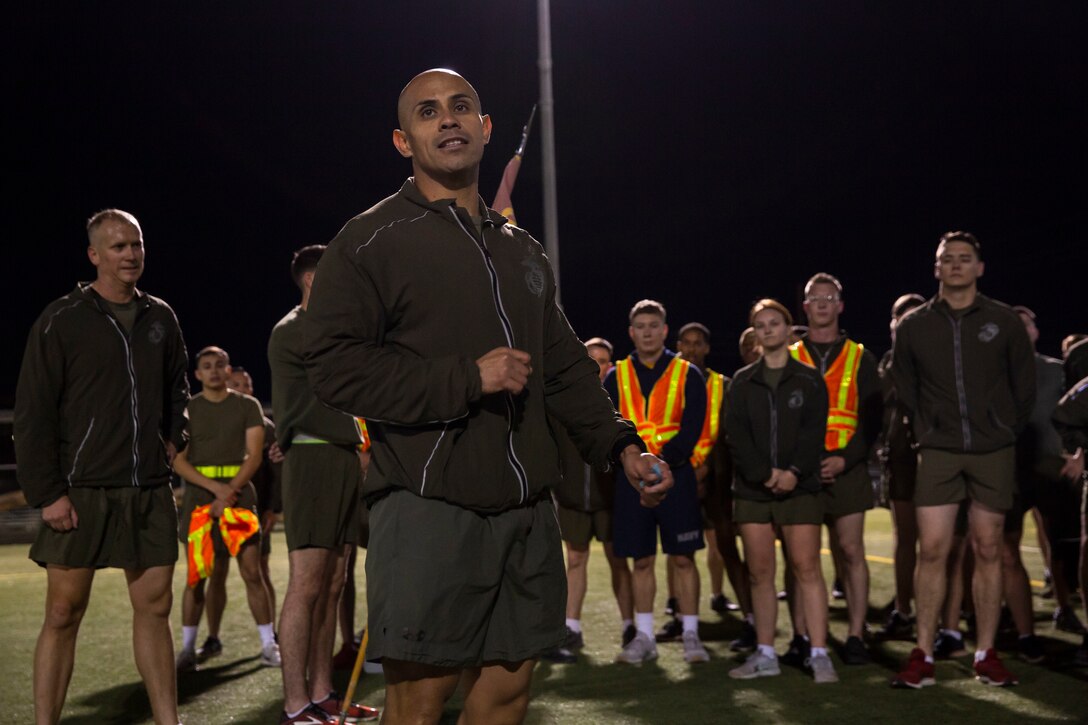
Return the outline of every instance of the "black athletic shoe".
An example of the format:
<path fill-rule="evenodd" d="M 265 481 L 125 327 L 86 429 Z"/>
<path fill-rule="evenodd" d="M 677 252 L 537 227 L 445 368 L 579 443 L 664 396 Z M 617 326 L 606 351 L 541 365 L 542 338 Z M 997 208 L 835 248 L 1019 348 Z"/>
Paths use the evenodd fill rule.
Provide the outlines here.
<path fill-rule="evenodd" d="M 722 593 L 714 594 L 710 599 L 710 607 L 715 613 L 723 614 L 729 610 L 730 600 Z"/>
<path fill-rule="evenodd" d="M 1080 621 L 1071 607 L 1058 607 L 1053 614 L 1053 620 L 1055 628 L 1059 630 L 1075 634 L 1088 634 L 1084 626 Z"/>
<path fill-rule="evenodd" d="M 1054 596 L 1052 575 L 1049 569 L 1044 569 L 1044 586 L 1038 596 L 1044 599 L 1050 599 Z"/>
<path fill-rule="evenodd" d="M 562 646 L 567 649 L 574 650 L 582 649 L 584 645 L 583 633 L 574 631 L 568 627 L 566 631 L 566 638 Z"/>
<path fill-rule="evenodd" d="M 933 652 L 934 658 L 942 658 L 944 659 L 963 656 L 966 652 L 963 638 L 961 634 L 952 634 L 941 632 L 936 638 Z"/>
<path fill-rule="evenodd" d="M 864 665 L 871 663 L 871 657 L 863 641 L 859 638 L 855 636 L 850 636 L 843 645 L 840 655 L 844 664 L 849 665 Z"/>
<path fill-rule="evenodd" d="M 731 642 L 730 647 L 731 651 L 736 652 L 747 652 L 756 649 L 756 633 L 754 627 L 746 621 L 742 623 L 742 631 L 741 636 Z"/>
<path fill-rule="evenodd" d="M 197 662 L 202 663 L 211 658 L 222 654 L 222 643 L 218 638 L 209 636 L 200 647 L 196 650 Z"/>
<path fill-rule="evenodd" d="M 1085 635 L 1080 646 L 1076 651 L 1074 655 L 1073 664 L 1080 667 L 1088 667 L 1088 635 Z"/>
<path fill-rule="evenodd" d="M 913 628 L 910 618 L 903 615 L 893 608 L 884 626 L 877 632 L 877 636 L 882 639 L 908 639 L 912 638 Z"/>
<path fill-rule="evenodd" d="M 800 635 L 794 635 L 789 644 L 787 651 L 779 657 L 780 662 L 789 666 L 798 667 L 803 667 L 811 655 L 811 646 L 809 641 Z"/>
<path fill-rule="evenodd" d="M 1033 634 L 1018 638 L 1017 646 L 1018 652 L 1021 659 L 1032 664 L 1037 664 L 1043 661 L 1045 657 L 1045 652 L 1042 641 L 1038 636 Z"/>
<path fill-rule="evenodd" d="M 556 664 L 575 664 L 578 659 L 577 653 L 565 647 L 557 647 L 540 655 L 543 660 Z"/>
<path fill-rule="evenodd" d="M 632 624 L 626 626 L 623 631 L 621 637 L 621 649 L 626 647 L 637 635 L 637 628 Z"/>
<path fill-rule="evenodd" d="M 667 621 L 659 632 L 655 636 L 656 642 L 663 642 L 676 641 L 681 638 L 683 631 L 682 623 L 680 619 L 674 617 Z"/>
<path fill-rule="evenodd" d="M 664 612 L 666 616 L 675 617 L 678 613 L 678 601 L 676 597 L 669 597 L 667 600 Z"/>
<path fill-rule="evenodd" d="M 831 593 L 831 597 L 836 600 L 844 600 L 846 597 L 844 589 L 841 580 L 835 578 Z"/>

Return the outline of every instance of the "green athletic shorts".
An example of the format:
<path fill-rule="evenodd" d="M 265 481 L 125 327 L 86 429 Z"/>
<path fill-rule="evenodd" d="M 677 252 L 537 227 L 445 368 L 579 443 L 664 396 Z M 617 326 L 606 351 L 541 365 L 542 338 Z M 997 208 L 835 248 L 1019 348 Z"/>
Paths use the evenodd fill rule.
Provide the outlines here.
<path fill-rule="evenodd" d="M 200 506 L 213 503 L 215 498 L 209 491 L 193 484 L 186 484 L 182 501 L 180 520 L 177 535 L 179 540 L 183 545 L 187 545 L 191 516 L 194 509 Z M 247 483 L 239 492 L 234 508 L 247 508 L 257 515 L 257 499 L 256 490 L 252 483 Z M 230 557 L 229 552 L 221 537 L 218 526 L 213 526 L 211 530 L 211 537 L 216 557 Z M 246 540 L 243 546 L 248 546 L 255 543 L 260 543 L 262 536 L 260 530 L 254 536 Z M 230 479 L 214 479 L 223 483 L 229 483 Z"/>
<path fill-rule="evenodd" d="M 588 546 L 593 537 L 603 543 L 612 541 L 613 523 L 613 514 L 611 510 L 588 512 L 572 509 L 556 504 L 556 512 L 560 527 L 562 540 L 579 548 Z"/>
<path fill-rule="evenodd" d="M 369 644 L 366 656 L 370 662 L 388 658 L 454 668 L 474 667 L 493 662 L 523 662 L 561 645 L 565 635 L 566 577 L 557 518 L 551 498 L 496 514 L 485 515 L 438 500 L 421 497 L 398 488 L 371 505 L 369 546 L 366 563 Z"/>
<path fill-rule="evenodd" d="M 923 447 L 918 454 L 918 471 L 914 501 L 917 506 L 936 506 L 956 503 L 966 498 L 998 511 L 1007 511 L 1012 508 L 1014 496 L 1017 492 L 1015 447 L 1009 446 L 992 452 L 979 454 L 955 452 Z"/>
<path fill-rule="evenodd" d="M 788 498 L 771 501 L 756 501 L 734 497 L 733 517 L 736 524 L 753 523 L 773 523 L 779 525 L 801 525 L 805 524 L 822 525 L 824 520 L 824 501 L 821 494 L 803 491 L 793 493 Z"/>
<path fill-rule="evenodd" d="M 43 567 L 49 564 L 85 568 L 99 568 L 110 567 L 134 570 L 175 564 L 179 555 L 175 538 L 178 527 L 178 513 L 169 485 L 150 488 L 125 487 L 121 488 L 71 487 L 68 494 L 78 517 L 78 528 L 65 532 L 58 532 L 42 523 L 28 557 Z"/>
<path fill-rule="evenodd" d="M 334 548 L 356 543 L 359 530 L 359 518 L 358 514 L 363 476 L 357 451 L 351 446 L 318 443 L 314 444 L 293 444 L 287 451 L 283 469 L 282 494 L 286 538 L 289 551 L 309 547 Z"/>
<path fill-rule="evenodd" d="M 887 478 L 887 500 L 892 501 L 913 501 L 917 476 L 918 456 L 914 451 L 907 450 L 893 455 L 885 465 L 885 474 Z"/>
<path fill-rule="evenodd" d="M 837 477 L 831 485 L 824 486 L 820 494 L 824 502 L 826 520 L 833 520 L 843 516 L 864 512 L 873 508 L 874 490 L 867 463 L 862 462 Z"/>

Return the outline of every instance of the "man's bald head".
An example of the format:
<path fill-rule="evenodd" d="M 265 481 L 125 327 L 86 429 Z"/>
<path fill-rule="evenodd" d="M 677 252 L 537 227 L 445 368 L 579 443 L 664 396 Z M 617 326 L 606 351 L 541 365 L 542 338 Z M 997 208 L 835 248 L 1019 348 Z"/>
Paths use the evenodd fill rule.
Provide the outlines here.
<path fill-rule="evenodd" d="M 397 107 L 398 123 L 403 130 L 408 124 L 408 119 L 413 108 L 421 99 L 417 98 L 414 91 L 427 79 L 436 75 L 442 75 L 458 79 L 468 90 L 478 109 L 481 107 L 479 95 L 470 83 L 459 74 L 449 69 L 441 68 L 435 68 L 423 72 L 412 78 L 399 94 Z"/>

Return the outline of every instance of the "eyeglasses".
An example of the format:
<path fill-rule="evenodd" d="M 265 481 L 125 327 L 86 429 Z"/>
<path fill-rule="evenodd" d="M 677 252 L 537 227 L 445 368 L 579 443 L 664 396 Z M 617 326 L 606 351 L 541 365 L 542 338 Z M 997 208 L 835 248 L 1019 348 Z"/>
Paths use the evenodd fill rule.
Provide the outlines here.
<path fill-rule="evenodd" d="M 831 303 L 840 301 L 840 296 L 835 294 L 819 295 L 810 295 L 805 296 L 805 301 L 810 303 L 823 302 L 827 302 Z"/>

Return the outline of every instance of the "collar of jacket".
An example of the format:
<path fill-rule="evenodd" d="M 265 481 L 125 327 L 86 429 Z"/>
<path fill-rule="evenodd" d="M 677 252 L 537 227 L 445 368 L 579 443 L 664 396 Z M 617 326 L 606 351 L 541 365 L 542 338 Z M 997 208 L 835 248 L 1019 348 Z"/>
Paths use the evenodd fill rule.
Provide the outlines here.
<path fill-rule="evenodd" d="M 93 282 L 78 282 L 74 294 L 78 297 L 91 304 L 99 311 L 105 314 L 107 309 L 105 309 L 106 301 L 93 287 Z M 134 300 L 140 308 L 145 308 L 150 306 L 150 299 L 146 294 L 137 289 L 135 289 Z"/>
<path fill-rule="evenodd" d="M 930 301 L 929 306 L 933 309 L 947 316 L 952 316 L 952 308 L 948 305 L 947 301 L 940 297 L 938 292 Z M 962 310 L 962 314 L 966 315 L 976 311 L 987 304 L 990 300 L 981 293 L 976 293 L 975 299 L 971 305 Z"/>
<path fill-rule="evenodd" d="M 840 328 L 838 335 L 835 340 L 830 343 L 818 343 L 810 341 L 808 333 L 803 335 L 800 340 L 803 343 L 808 344 L 819 345 L 830 344 L 832 347 L 843 344 L 849 338 L 847 331 Z"/>
<path fill-rule="evenodd" d="M 432 201 L 425 198 L 415 185 L 413 177 L 409 177 L 403 184 L 399 193 L 404 198 L 418 206 L 422 207 L 443 216 L 448 208 L 456 202 L 454 198 L 445 198 Z M 507 224 L 508 220 L 503 215 L 488 208 L 482 197 L 477 196 L 479 208 L 484 224 L 497 228 Z"/>

